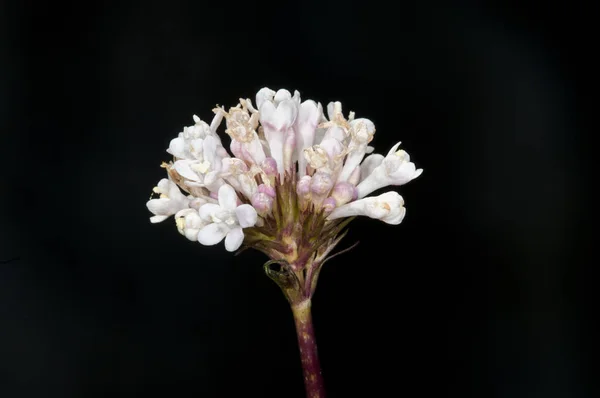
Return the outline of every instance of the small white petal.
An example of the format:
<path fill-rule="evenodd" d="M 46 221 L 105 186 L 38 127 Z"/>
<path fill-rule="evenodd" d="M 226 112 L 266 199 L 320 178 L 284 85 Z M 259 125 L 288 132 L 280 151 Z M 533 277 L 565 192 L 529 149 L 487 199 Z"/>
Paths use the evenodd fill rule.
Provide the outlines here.
<path fill-rule="evenodd" d="M 204 185 L 209 186 L 213 185 L 220 177 L 219 176 L 220 173 L 217 171 L 211 171 L 207 173 L 204 178 Z"/>
<path fill-rule="evenodd" d="M 327 128 L 317 128 L 315 131 L 315 136 L 313 142 L 313 144 L 320 144 L 322 141 L 327 130 Z"/>
<path fill-rule="evenodd" d="M 388 153 L 387 157 L 388 156 L 389 156 L 395 153 L 400 145 L 401 145 L 401 142 L 399 142 L 393 146 Z"/>
<path fill-rule="evenodd" d="M 167 216 L 175 213 L 170 213 L 172 201 L 168 198 L 159 198 L 157 199 L 152 199 L 147 202 L 146 205 L 149 211 L 156 215 L 163 215 Z"/>
<path fill-rule="evenodd" d="M 200 138 L 196 139 L 190 139 L 187 143 L 188 147 L 191 147 L 190 152 L 193 158 L 199 160 L 203 160 L 203 146 L 204 140 L 203 138 Z"/>
<path fill-rule="evenodd" d="M 322 141 L 324 141 L 330 139 L 334 139 L 340 142 L 344 142 L 346 137 L 346 133 L 344 129 L 338 126 L 330 126 L 326 131 L 322 139 Z"/>
<path fill-rule="evenodd" d="M 162 178 L 157 185 L 158 191 L 157 193 L 168 193 L 170 187 L 173 182 L 166 178 Z"/>
<path fill-rule="evenodd" d="M 265 101 L 272 101 L 273 98 L 276 92 L 272 90 L 267 87 L 263 87 L 256 95 L 256 101 L 257 109 L 261 110 L 260 109 L 262 105 Z"/>
<path fill-rule="evenodd" d="M 254 138 L 252 141 L 245 145 L 245 149 L 249 155 L 251 163 L 260 164 L 265 160 L 266 156 L 264 150 L 260 141 L 258 137 L 257 133 L 254 133 Z"/>
<path fill-rule="evenodd" d="M 371 218 L 378 219 L 382 219 L 389 215 L 392 208 L 391 208 L 390 204 L 384 201 L 380 201 L 373 198 L 366 198 L 365 201 L 366 203 L 364 215 L 365 215 Z"/>
<path fill-rule="evenodd" d="M 209 246 L 214 245 L 222 241 L 229 231 L 229 228 L 223 223 L 211 223 L 202 228 L 198 233 L 198 239 L 199 243 Z"/>
<path fill-rule="evenodd" d="M 216 133 L 217 128 L 218 128 L 221 123 L 224 116 L 225 115 L 221 112 L 217 112 L 213 118 L 213 120 L 212 120 L 209 128 L 212 133 Z"/>
<path fill-rule="evenodd" d="M 151 216 L 150 219 L 151 223 L 158 223 L 163 221 L 169 217 L 170 216 L 162 215 Z"/>
<path fill-rule="evenodd" d="M 240 185 L 239 189 L 242 194 L 248 198 L 251 198 L 257 190 L 258 188 L 255 178 L 253 178 L 247 174 L 240 174 L 238 177 L 238 181 Z"/>
<path fill-rule="evenodd" d="M 268 102 L 263 103 L 260 109 L 260 120 L 262 124 L 280 131 L 284 130 L 292 126 L 296 119 L 298 112 L 298 104 L 293 100 L 284 100 L 275 107 L 274 103 Z"/>
<path fill-rule="evenodd" d="M 298 104 L 293 100 L 287 100 L 280 102 L 277 108 L 278 117 L 277 124 L 278 129 L 286 129 L 292 126 L 296 119 L 298 112 Z"/>
<path fill-rule="evenodd" d="M 185 141 L 183 137 L 178 137 L 176 138 L 171 140 L 167 152 L 174 156 L 178 158 L 184 158 L 186 157 L 185 148 Z"/>
<path fill-rule="evenodd" d="M 237 205 L 237 196 L 234 188 L 229 185 L 225 184 L 219 188 L 218 194 L 218 198 L 219 204 L 222 209 L 230 211 L 236 209 Z"/>
<path fill-rule="evenodd" d="M 255 225 L 257 221 L 257 213 L 255 208 L 248 204 L 244 204 L 239 206 L 235 210 L 236 214 L 239 223 L 242 228 L 246 228 L 251 227 Z"/>
<path fill-rule="evenodd" d="M 173 167 L 179 175 L 187 179 L 194 181 L 200 181 L 200 177 L 193 171 L 191 167 L 194 162 L 189 160 L 179 160 L 174 163 Z"/>
<path fill-rule="evenodd" d="M 270 101 L 266 101 L 261 104 L 261 105 L 259 109 L 260 115 L 260 119 L 261 123 L 264 123 L 264 121 L 270 121 L 275 118 L 275 116 L 277 109 L 275 105 Z"/>
<path fill-rule="evenodd" d="M 201 219 L 207 222 L 212 222 L 212 218 L 214 214 L 215 214 L 221 210 L 221 208 L 218 204 L 206 203 L 206 204 L 202 205 L 199 210 L 199 214 Z"/>
<path fill-rule="evenodd" d="M 242 228 L 238 227 L 230 230 L 227 234 L 225 241 L 225 247 L 227 251 L 232 252 L 238 249 L 242 245 L 244 238 L 244 234 Z"/>
<path fill-rule="evenodd" d="M 216 162 L 215 157 L 216 159 L 216 154 L 217 144 L 216 140 L 214 136 L 210 135 L 205 138 L 203 142 L 203 151 L 204 161 L 208 162 L 210 166 L 215 166 L 220 165 L 221 162 Z"/>
<path fill-rule="evenodd" d="M 186 202 L 187 204 L 187 198 L 181 191 L 178 185 L 172 181 L 169 180 L 169 184 L 168 195 L 170 199 L 179 202 Z"/>
<path fill-rule="evenodd" d="M 383 220 L 385 222 L 392 225 L 396 225 L 400 224 L 405 216 L 406 212 L 406 210 L 403 206 L 396 215 L 392 217 L 389 217 Z"/>
<path fill-rule="evenodd" d="M 293 98 L 291 94 L 288 90 L 284 89 L 279 89 L 281 90 L 278 90 L 273 98 L 273 103 L 277 104 L 285 100 L 289 100 Z"/>
<path fill-rule="evenodd" d="M 334 169 L 337 164 L 333 163 L 336 157 L 341 154 L 344 149 L 344 145 L 338 140 L 334 138 L 324 138 L 322 142 L 319 145 L 328 155 L 333 167 Z"/>
<path fill-rule="evenodd" d="M 373 154 L 366 157 L 360 166 L 361 168 L 361 181 L 370 175 L 377 166 L 378 166 L 383 162 L 384 156 L 380 154 Z"/>
<path fill-rule="evenodd" d="M 183 233 L 186 238 L 191 241 L 197 241 L 198 239 L 198 234 L 199 230 L 198 229 L 190 228 L 186 228 Z"/>
<path fill-rule="evenodd" d="M 341 103 L 337 101 L 335 102 L 329 102 L 327 106 L 327 112 L 329 119 L 329 120 L 333 120 L 335 116 L 338 111 L 341 111 Z"/>

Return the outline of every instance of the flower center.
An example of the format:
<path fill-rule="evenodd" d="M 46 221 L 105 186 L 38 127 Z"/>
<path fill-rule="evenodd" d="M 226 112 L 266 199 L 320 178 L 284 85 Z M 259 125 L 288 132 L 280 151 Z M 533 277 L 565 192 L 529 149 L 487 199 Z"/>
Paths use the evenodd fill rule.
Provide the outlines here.
<path fill-rule="evenodd" d="M 212 222 L 217 223 L 224 223 L 227 225 L 231 226 L 236 224 L 237 222 L 233 211 L 221 210 L 216 212 L 211 216 Z"/>
<path fill-rule="evenodd" d="M 206 160 L 200 163 L 194 164 L 191 167 L 192 170 L 198 173 L 203 174 L 207 172 L 210 168 L 211 165 L 209 161 Z"/>

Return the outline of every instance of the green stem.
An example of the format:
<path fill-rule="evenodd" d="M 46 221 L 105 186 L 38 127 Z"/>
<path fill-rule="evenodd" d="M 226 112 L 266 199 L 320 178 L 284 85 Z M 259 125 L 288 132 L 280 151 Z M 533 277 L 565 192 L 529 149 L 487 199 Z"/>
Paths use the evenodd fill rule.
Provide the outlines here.
<path fill-rule="evenodd" d="M 306 398 L 325 398 L 325 392 L 319 359 L 317 353 L 317 348 L 311 314 L 311 299 L 306 299 L 297 303 L 291 305 L 295 323 L 303 371 L 306 394 Z"/>

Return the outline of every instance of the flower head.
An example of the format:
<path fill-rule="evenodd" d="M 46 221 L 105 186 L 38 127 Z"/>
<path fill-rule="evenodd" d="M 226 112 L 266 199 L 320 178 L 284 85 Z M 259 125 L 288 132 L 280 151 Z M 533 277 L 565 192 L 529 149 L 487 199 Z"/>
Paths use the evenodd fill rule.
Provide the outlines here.
<path fill-rule="evenodd" d="M 240 99 L 238 104 L 228 110 L 217 106 L 210 124 L 193 115 L 194 124 L 183 129 L 170 143 L 167 152 L 173 156 L 172 161 L 163 164 L 169 177 L 160 181 L 154 190 L 161 197 L 149 200 L 147 207 L 153 214 L 151 222 L 160 222 L 174 214 L 178 231 L 187 238 L 205 245 L 214 245 L 224 240 L 227 251 L 237 251 L 241 246 L 259 249 L 273 260 L 286 263 L 299 282 L 305 286 L 307 295 L 312 294 L 319 268 L 343 235 L 342 231 L 354 216 L 366 216 L 391 224 L 399 224 L 405 216 L 404 199 L 393 190 L 372 198 L 367 195 L 384 187 L 403 185 L 422 174 L 404 150 L 398 150 L 399 142 L 386 155 L 370 154 L 374 149 L 370 145 L 376 131 L 375 124 L 367 118 L 356 118 L 353 111 L 345 116 L 340 101 L 327 104 L 327 118 L 320 103 L 312 100 L 302 101 L 298 91 L 262 89 L 255 96 L 255 107 L 250 99 Z M 224 119 L 226 124 L 223 132 L 232 139 L 228 152 L 217 133 Z"/>

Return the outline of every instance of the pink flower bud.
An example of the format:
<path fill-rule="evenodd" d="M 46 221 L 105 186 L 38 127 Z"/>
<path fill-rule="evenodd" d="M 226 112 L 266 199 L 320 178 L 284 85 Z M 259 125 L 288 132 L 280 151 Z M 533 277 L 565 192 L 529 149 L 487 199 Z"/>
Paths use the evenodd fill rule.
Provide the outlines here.
<path fill-rule="evenodd" d="M 327 213 L 329 213 L 333 211 L 336 207 L 336 201 L 334 198 L 330 197 L 325 199 L 322 206 L 324 211 Z"/>
<path fill-rule="evenodd" d="M 251 203 L 256 210 L 259 215 L 264 216 L 271 212 L 272 207 L 273 203 L 273 198 L 265 193 L 261 192 L 257 192 L 252 196 Z"/>
<path fill-rule="evenodd" d="M 276 176 L 278 172 L 277 167 L 277 163 L 275 159 L 271 157 L 267 157 L 261 164 L 261 167 L 264 173 L 268 176 Z"/>
<path fill-rule="evenodd" d="M 311 182 L 311 191 L 313 195 L 322 196 L 326 196 L 329 192 L 333 186 L 333 180 L 330 174 L 323 172 L 318 172 L 313 175 Z"/>
<path fill-rule="evenodd" d="M 267 184 L 260 184 L 258 187 L 258 192 L 267 194 L 269 196 L 273 198 L 276 196 L 276 192 L 274 187 L 266 185 Z"/>
<path fill-rule="evenodd" d="M 298 181 L 296 189 L 297 193 L 300 197 L 304 198 L 310 195 L 311 180 L 311 176 L 305 175 Z"/>
<path fill-rule="evenodd" d="M 348 182 L 338 182 L 335 186 L 330 196 L 335 199 L 337 207 L 356 199 L 357 195 L 357 191 L 356 187 L 352 184 Z"/>

